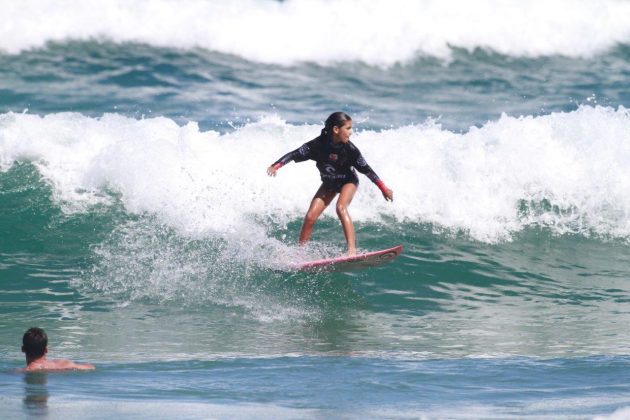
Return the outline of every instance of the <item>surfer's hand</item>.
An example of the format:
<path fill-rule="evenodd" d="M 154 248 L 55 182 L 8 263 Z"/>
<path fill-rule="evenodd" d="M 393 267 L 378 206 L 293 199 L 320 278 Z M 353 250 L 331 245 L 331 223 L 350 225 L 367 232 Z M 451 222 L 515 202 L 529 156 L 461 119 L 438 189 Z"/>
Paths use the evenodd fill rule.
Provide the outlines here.
<path fill-rule="evenodd" d="M 273 165 L 267 168 L 267 174 L 272 177 L 275 177 L 277 172 L 277 168 Z"/>
<path fill-rule="evenodd" d="M 387 202 L 388 201 L 393 202 L 393 192 L 391 189 L 387 188 L 382 192 L 383 194 L 383 196 Z"/>

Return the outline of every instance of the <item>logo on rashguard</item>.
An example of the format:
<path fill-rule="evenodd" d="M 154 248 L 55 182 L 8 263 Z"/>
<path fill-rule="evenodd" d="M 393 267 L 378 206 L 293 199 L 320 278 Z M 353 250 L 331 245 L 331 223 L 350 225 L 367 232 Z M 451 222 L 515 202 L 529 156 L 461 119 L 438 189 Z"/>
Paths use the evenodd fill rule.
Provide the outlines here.
<path fill-rule="evenodd" d="M 334 162 L 338 160 L 338 155 L 333 153 L 329 155 L 329 159 Z"/>
<path fill-rule="evenodd" d="M 331 165 L 326 165 L 324 168 L 324 169 L 328 174 L 335 175 L 336 172 L 334 167 Z"/>
<path fill-rule="evenodd" d="M 357 165 L 363 167 L 363 166 L 367 166 L 367 162 L 365 160 L 361 155 L 357 160 Z"/>

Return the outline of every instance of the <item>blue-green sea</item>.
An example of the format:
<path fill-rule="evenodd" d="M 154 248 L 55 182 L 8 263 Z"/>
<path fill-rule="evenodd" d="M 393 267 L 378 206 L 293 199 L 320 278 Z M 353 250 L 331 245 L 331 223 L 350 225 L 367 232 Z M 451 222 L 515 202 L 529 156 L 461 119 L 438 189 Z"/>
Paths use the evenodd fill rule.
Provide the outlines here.
<path fill-rule="evenodd" d="M 629 419 L 630 409 L 630 1 L 500 1 L 464 2 L 319 0 L 137 1 L 28 0 L 0 3 L 0 367 L 0 418 L 101 419 L 311 418 L 464 419 Z M 320 182 L 314 162 L 290 163 L 271 179 L 265 169 L 279 157 L 318 135 L 328 114 L 345 111 L 354 119 L 353 142 L 395 195 L 391 204 L 365 176 L 350 208 L 361 251 L 404 245 L 404 253 L 391 263 L 362 271 L 301 273 L 289 270 L 290 264 L 344 253 L 346 243 L 333 206 L 324 212 L 307 247 L 296 245 L 304 213 Z M 49 335 L 49 357 L 94 363 L 95 372 L 22 373 L 21 335 L 31 326 L 43 327 Z"/>

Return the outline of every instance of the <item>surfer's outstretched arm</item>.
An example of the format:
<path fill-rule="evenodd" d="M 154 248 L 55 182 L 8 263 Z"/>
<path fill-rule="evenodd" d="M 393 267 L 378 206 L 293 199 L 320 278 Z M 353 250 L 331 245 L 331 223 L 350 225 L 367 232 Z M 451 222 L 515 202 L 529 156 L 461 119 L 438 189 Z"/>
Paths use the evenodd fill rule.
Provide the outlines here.
<path fill-rule="evenodd" d="M 276 176 L 277 171 L 283 166 L 292 161 L 301 162 L 309 159 L 312 157 L 312 153 L 311 142 L 304 144 L 299 148 L 288 153 L 283 156 L 266 169 L 269 176 Z"/>
<path fill-rule="evenodd" d="M 282 166 L 280 165 L 275 164 L 270 166 L 267 169 L 267 174 L 272 177 L 275 177 L 279 168 Z"/>
<path fill-rule="evenodd" d="M 375 184 L 378 186 L 382 193 L 386 201 L 393 201 L 393 191 L 387 187 L 385 185 L 382 181 L 378 180 L 380 181 Z"/>
<path fill-rule="evenodd" d="M 360 172 L 364 174 L 379 188 L 383 195 L 386 201 L 393 201 L 393 191 L 387 187 L 374 171 L 367 163 L 363 157 L 357 149 L 357 155 L 355 158 L 355 168 Z"/>

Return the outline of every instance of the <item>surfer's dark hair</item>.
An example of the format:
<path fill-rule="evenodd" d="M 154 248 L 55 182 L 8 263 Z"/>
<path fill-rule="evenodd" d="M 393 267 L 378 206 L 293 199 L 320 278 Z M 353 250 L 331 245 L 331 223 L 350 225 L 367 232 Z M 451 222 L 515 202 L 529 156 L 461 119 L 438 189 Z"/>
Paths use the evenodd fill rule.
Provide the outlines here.
<path fill-rule="evenodd" d="M 22 342 L 23 342 L 22 350 L 26 355 L 28 357 L 32 359 L 42 357 L 45 353 L 48 341 L 47 335 L 43 329 L 35 327 L 32 327 L 24 333 Z"/>
<path fill-rule="evenodd" d="M 352 121 L 352 118 L 347 114 L 343 112 L 334 112 L 328 117 L 325 123 L 325 127 L 322 129 L 321 134 L 323 136 L 328 137 L 332 136 L 333 127 L 341 127 L 348 121 Z"/>

